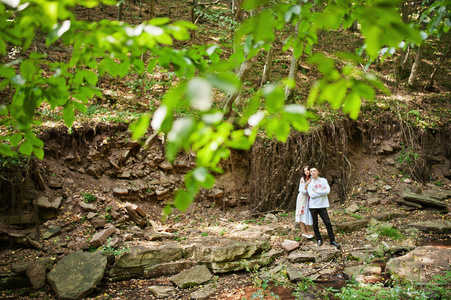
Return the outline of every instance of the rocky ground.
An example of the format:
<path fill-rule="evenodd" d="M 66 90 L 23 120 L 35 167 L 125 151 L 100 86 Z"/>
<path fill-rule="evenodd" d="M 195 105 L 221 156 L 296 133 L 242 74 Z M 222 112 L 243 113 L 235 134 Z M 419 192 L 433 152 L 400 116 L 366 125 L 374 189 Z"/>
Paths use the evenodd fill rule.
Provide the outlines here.
<path fill-rule="evenodd" d="M 51 269 L 70 253 L 81 251 L 107 254 L 106 273 L 86 299 L 155 299 L 166 294 L 168 299 L 250 299 L 267 294 L 267 299 L 273 299 L 277 295 L 282 299 L 333 297 L 325 288 L 342 286 L 351 274 L 359 276 L 360 280 L 367 283 L 387 283 L 391 275 L 385 269 L 388 260 L 393 257 L 399 257 L 422 245 L 437 245 L 434 249 L 448 251 L 439 255 L 449 256 L 450 247 L 451 215 L 446 210 L 407 201 L 400 206 L 404 190 L 408 189 L 425 197 L 433 196 L 449 208 L 451 185 L 446 181 L 440 188 L 433 184 L 423 185 L 400 176 L 386 176 L 387 180 L 372 172 L 366 172 L 365 181 L 356 182 L 356 193 L 345 203 L 333 202 L 329 210 L 339 242 L 342 246 L 341 252 L 328 245 L 317 247 L 315 241 L 302 238 L 294 220 L 294 212 L 279 212 L 254 215 L 244 206 L 223 210 L 211 201 L 205 200 L 194 204 L 184 213 L 174 211 L 165 222 L 156 217 L 163 206 L 158 202 L 140 202 L 133 205 L 104 188 L 95 201 L 88 204 L 84 193 L 75 193 L 67 198 L 63 197 L 56 215 L 41 226 L 27 231 L 12 231 L 2 226 L 2 237 L 9 236 L 9 243 L 2 243 L 1 259 L 2 299 L 56 299 L 55 290 L 49 282 Z M 232 241 L 258 244 L 261 250 L 238 254 L 233 259 L 243 262 L 243 258 L 250 258 L 236 271 L 227 272 L 231 266 L 224 266 L 224 271 L 203 256 L 197 261 L 204 261 L 212 272 L 202 284 L 187 288 L 178 287 L 170 273 L 163 276 L 157 272 L 143 276 L 139 272 L 132 276 L 121 277 L 114 273 L 122 258 L 145 246 L 147 253 L 153 253 L 152 247 L 185 249 L 181 256 L 172 259 L 184 267 L 172 273 L 178 273 L 193 266 L 190 262 L 196 261 L 196 253 L 207 252 L 212 257 L 228 251 Z M 41 262 L 47 269 L 39 283 L 38 275 L 31 275 L 30 262 Z M 444 274 L 444 270 L 449 269 L 449 262 L 441 268 L 425 268 L 424 280 L 429 280 L 433 275 Z M 29 239 L 34 234 L 42 237 L 22 248 L 17 242 L 21 236 Z M 372 272 L 361 272 L 362 261 L 376 264 Z M 266 263 L 253 253 L 271 253 L 271 259 Z M 305 277 L 315 282 L 315 288 L 305 292 Z M 395 228 L 394 233 L 384 232 L 380 228 Z M 15 288 L 13 282 L 20 286 L 20 280 L 25 287 Z M 185 255 L 190 247 L 195 249 L 193 253 Z M 139 226 L 140 217 L 145 222 Z M 30 279 L 32 284 L 36 284 L 35 289 L 30 286 Z M 164 256 L 160 256 L 161 261 L 166 262 Z M 261 270 L 253 266 L 264 266 Z M 13 279 L 8 284 L 8 276 Z M 327 237 L 322 225 L 323 234 Z"/>

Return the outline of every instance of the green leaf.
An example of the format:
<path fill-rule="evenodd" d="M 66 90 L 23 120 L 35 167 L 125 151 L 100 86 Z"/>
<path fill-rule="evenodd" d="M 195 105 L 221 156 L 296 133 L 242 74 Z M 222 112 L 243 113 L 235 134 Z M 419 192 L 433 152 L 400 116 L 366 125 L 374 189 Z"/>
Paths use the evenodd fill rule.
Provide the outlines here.
<path fill-rule="evenodd" d="M 83 103 L 75 102 L 77 101 L 72 101 L 72 104 L 74 108 L 83 113 L 86 113 L 87 112 L 87 108 Z"/>
<path fill-rule="evenodd" d="M 368 100 L 373 100 L 374 98 L 374 89 L 370 86 L 360 82 L 357 82 L 353 88 L 353 90 L 357 92 L 360 96 Z"/>
<path fill-rule="evenodd" d="M 149 21 L 149 24 L 157 26 L 162 25 L 164 25 L 170 22 L 170 19 L 168 18 L 154 18 Z"/>
<path fill-rule="evenodd" d="M 93 86 L 95 86 L 97 84 L 97 80 L 98 80 L 97 76 L 93 71 L 87 70 L 83 70 L 79 71 L 81 72 L 83 76 L 87 83 Z"/>
<path fill-rule="evenodd" d="M 282 108 L 284 104 L 285 99 L 284 98 L 285 96 L 283 88 L 280 86 L 278 86 L 271 84 L 267 85 L 263 88 L 263 94 L 265 97 L 265 101 L 268 112 L 272 113 L 276 112 Z"/>
<path fill-rule="evenodd" d="M 186 210 L 192 202 L 193 202 L 194 198 L 191 194 L 184 190 L 178 190 L 176 196 L 174 200 L 174 206 L 179 210 L 183 212 L 186 211 Z"/>
<path fill-rule="evenodd" d="M 163 33 L 163 34 L 155 36 L 155 40 L 161 44 L 170 45 L 174 44 L 173 43 L 173 41 L 169 34 L 165 33 Z"/>
<path fill-rule="evenodd" d="M 149 126 L 150 120 L 150 115 L 148 114 L 143 114 L 139 119 L 130 126 L 130 130 L 133 132 L 132 136 L 132 140 L 136 141 L 137 140 L 141 138 L 147 131 Z"/>
<path fill-rule="evenodd" d="M 329 74 L 334 69 L 335 63 L 333 59 L 326 57 L 322 54 L 321 53 L 317 53 L 317 54 L 312 55 L 309 59 L 310 62 L 315 64 L 317 65 L 320 72 L 324 74 Z"/>
<path fill-rule="evenodd" d="M 17 133 L 17 134 L 12 135 L 9 139 L 12 146 L 16 147 L 22 139 L 23 135 L 21 133 Z"/>
<path fill-rule="evenodd" d="M 244 8 L 242 9 L 251 10 L 255 9 L 262 5 L 266 4 L 269 0 L 246 0 L 246 2 L 245 0 L 242 6 Z"/>
<path fill-rule="evenodd" d="M 240 87 L 241 84 L 239 80 L 234 73 L 228 73 L 208 74 L 206 78 L 210 81 L 213 86 L 226 93 L 233 93 L 237 92 Z"/>
<path fill-rule="evenodd" d="M 326 86 L 322 91 L 321 95 L 320 96 L 320 100 L 326 100 L 330 103 L 332 108 L 334 109 L 338 109 L 340 107 L 343 100 L 347 92 L 348 86 L 346 81 L 342 79 L 332 84 L 326 85 Z"/>
<path fill-rule="evenodd" d="M 127 60 L 119 64 L 117 70 L 118 74 L 121 78 L 125 76 L 128 72 L 130 67 L 130 62 Z"/>
<path fill-rule="evenodd" d="M 158 62 L 158 59 L 154 59 L 150 60 L 147 66 L 147 71 L 149 74 L 153 73 L 153 71 L 156 66 Z"/>
<path fill-rule="evenodd" d="M 21 63 L 20 70 L 22 75 L 26 81 L 31 81 L 36 68 L 32 61 L 28 60 L 26 60 Z"/>
<path fill-rule="evenodd" d="M 350 93 L 349 93 L 345 100 L 343 110 L 343 112 L 348 113 L 349 113 L 350 117 L 355 120 L 357 119 L 360 111 L 361 103 L 361 99 L 359 95 L 355 92 L 354 91 Z"/>
<path fill-rule="evenodd" d="M 33 145 L 27 141 L 26 141 L 22 143 L 19 149 L 20 153 L 28 156 L 31 155 L 31 154 L 33 150 Z"/>
<path fill-rule="evenodd" d="M 0 143 L 0 154 L 6 156 L 13 156 L 18 155 L 13 151 L 12 151 L 10 146 L 8 144 Z"/>
<path fill-rule="evenodd" d="M 134 59 L 133 61 L 133 65 L 136 71 L 140 74 L 144 72 L 145 68 L 145 66 L 142 60 L 140 59 Z"/>
<path fill-rule="evenodd" d="M 63 113 L 63 118 L 66 126 L 71 128 L 75 119 L 74 111 L 73 110 L 73 106 L 69 102 L 64 106 Z"/>
<path fill-rule="evenodd" d="M 377 57 L 379 51 L 382 45 L 380 40 L 382 33 L 380 27 L 376 26 L 372 26 L 364 31 L 362 27 L 362 33 L 365 37 L 366 47 L 367 45 L 366 50 L 368 53 L 369 57 L 373 59 Z"/>
<path fill-rule="evenodd" d="M 44 151 L 41 147 L 35 146 L 33 146 L 33 152 L 37 158 L 41 159 L 41 161 L 44 157 Z"/>
<path fill-rule="evenodd" d="M 28 131 L 24 133 L 25 140 L 33 145 L 40 147 L 44 147 L 44 142 L 35 136 L 31 131 Z"/>

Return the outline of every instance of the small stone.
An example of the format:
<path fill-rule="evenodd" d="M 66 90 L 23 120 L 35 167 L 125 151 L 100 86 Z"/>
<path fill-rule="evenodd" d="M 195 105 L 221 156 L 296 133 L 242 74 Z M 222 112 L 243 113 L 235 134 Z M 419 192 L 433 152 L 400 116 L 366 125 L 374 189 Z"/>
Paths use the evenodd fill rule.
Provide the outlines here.
<path fill-rule="evenodd" d="M 277 217 L 273 214 L 270 213 L 265 216 L 265 221 L 273 223 L 272 222 L 274 222 L 274 223 L 277 222 Z"/>
<path fill-rule="evenodd" d="M 285 240 L 281 245 L 281 247 L 285 250 L 289 252 L 294 250 L 298 248 L 299 248 L 300 244 L 298 242 L 290 240 Z"/>

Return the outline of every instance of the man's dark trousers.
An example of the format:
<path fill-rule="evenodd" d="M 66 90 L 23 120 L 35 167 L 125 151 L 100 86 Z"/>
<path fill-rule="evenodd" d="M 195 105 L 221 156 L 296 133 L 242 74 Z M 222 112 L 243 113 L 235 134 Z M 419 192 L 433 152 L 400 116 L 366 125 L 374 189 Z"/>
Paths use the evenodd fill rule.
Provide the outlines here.
<path fill-rule="evenodd" d="M 319 214 L 325 225 L 328 233 L 330 243 L 334 241 L 335 241 L 335 239 L 330 219 L 326 208 L 310 208 L 310 211 L 312 215 L 313 223 L 313 228 L 316 240 L 322 240 L 321 235 L 319 230 L 318 221 L 318 214 Z"/>

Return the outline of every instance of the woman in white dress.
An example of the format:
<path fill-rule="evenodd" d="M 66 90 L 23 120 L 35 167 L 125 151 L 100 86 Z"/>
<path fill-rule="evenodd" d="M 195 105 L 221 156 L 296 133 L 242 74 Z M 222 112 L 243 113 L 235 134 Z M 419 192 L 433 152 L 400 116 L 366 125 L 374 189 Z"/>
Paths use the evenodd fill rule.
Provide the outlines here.
<path fill-rule="evenodd" d="M 308 195 L 307 188 L 311 181 L 310 176 L 310 170 L 309 166 L 304 166 L 302 169 L 303 175 L 300 181 L 299 190 L 296 203 L 296 207 L 295 222 L 299 222 L 301 227 L 302 235 L 303 236 L 309 239 L 314 237 L 314 235 L 309 233 L 309 228 L 313 223 L 312 216 L 309 209 L 309 203 L 310 198 Z"/>

